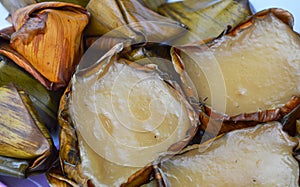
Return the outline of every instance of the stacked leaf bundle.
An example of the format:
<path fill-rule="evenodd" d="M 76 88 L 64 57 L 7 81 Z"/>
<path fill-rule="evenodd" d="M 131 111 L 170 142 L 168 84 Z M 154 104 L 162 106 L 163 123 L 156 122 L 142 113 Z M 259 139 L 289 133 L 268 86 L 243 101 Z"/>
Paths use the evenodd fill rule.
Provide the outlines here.
<path fill-rule="evenodd" d="M 51 136 L 57 134 L 59 128 L 57 117 L 57 112 L 60 98 L 63 92 L 63 88 L 67 85 L 72 74 L 83 52 L 82 37 L 82 32 L 88 22 L 89 14 L 85 9 L 77 5 L 56 2 L 52 3 L 43 3 L 30 5 L 15 11 L 12 18 L 13 26 L 0 31 L 1 38 L 0 49 L 1 59 L 0 72 L 1 100 L 1 114 L 0 118 L 1 126 L 1 174 L 22 177 L 26 177 L 32 174 L 44 172 L 57 163 L 58 157 L 58 153 Z"/>

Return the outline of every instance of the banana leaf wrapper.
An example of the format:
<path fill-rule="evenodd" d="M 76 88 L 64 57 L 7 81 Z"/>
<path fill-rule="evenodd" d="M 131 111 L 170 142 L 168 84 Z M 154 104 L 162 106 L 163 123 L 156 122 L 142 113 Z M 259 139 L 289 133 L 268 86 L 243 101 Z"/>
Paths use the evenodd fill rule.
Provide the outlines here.
<path fill-rule="evenodd" d="M 13 15 L 13 27 L 14 31 L 11 35 L 11 30 L 5 30 L 2 33 L 10 39 L 9 44 L 11 48 L 6 45 L 1 53 L 8 57 L 31 74 L 43 84 L 48 90 L 56 90 L 67 85 L 73 72 L 83 53 L 82 34 L 83 30 L 88 23 L 89 13 L 82 6 L 67 3 L 53 2 L 45 2 L 31 5 L 17 10 Z"/>
<path fill-rule="evenodd" d="M 116 0 L 112 1 L 106 0 L 91 0 L 87 6 L 87 10 L 92 14 L 90 23 L 87 28 L 86 34 L 90 36 L 100 36 L 107 33 L 113 37 L 129 39 L 136 43 L 139 43 L 147 41 L 167 41 L 173 39 L 177 37 L 185 32 L 185 27 L 184 25 L 169 18 L 164 17 L 142 5 L 140 2 L 133 0 Z"/>
<path fill-rule="evenodd" d="M 59 114 L 59 120 L 61 128 L 60 141 L 60 148 L 61 172 L 58 168 L 51 171 L 47 174 L 47 176 L 52 185 L 56 186 L 65 185 L 71 185 L 93 186 L 90 177 L 84 175 L 81 163 L 80 152 L 78 145 L 78 140 L 75 125 L 70 114 L 70 99 L 72 96 L 72 88 L 70 83 L 61 100 Z M 123 58 L 127 55 L 138 54 L 135 56 L 146 56 L 144 50 L 140 52 L 141 49 L 137 49 L 137 51 L 120 53 L 123 49 L 122 44 L 118 44 L 111 50 L 96 64 L 84 70 L 79 71 L 77 75 L 84 76 L 89 76 L 98 72 L 102 72 L 102 68 L 106 71 L 105 65 L 107 60 L 111 62 L 114 58 L 116 60 L 119 58 L 125 60 L 130 66 L 138 69 L 147 71 L 151 67 L 148 63 L 144 64 L 139 64 L 134 62 L 135 60 L 138 61 L 139 57 L 133 57 L 132 59 L 133 61 L 126 60 Z M 178 152 L 184 147 L 186 146 L 196 133 L 198 129 L 198 120 L 194 119 L 192 123 L 194 125 L 186 133 L 186 138 L 181 141 L 177 142 L 170 147 L 158 160 L 164 159 L 163 160 L 167 159 Z M 147 170 L 148 173 L 154 174 L 153 165 L 157 168 L 156 164 L 149 164 L 149 168 Z M 173 85 L 172 80 L 166 80 L 169 84 L 176 87 L 175 84 Z M 139 181 L 138 184 L 142 184 L 149 181 Z M 188 110 L 193 111 L 195 110 L 192 107 Z M 192 112 L 188 114 L 191 115 L 190 119 L 192 119 Z M 163 76 L 164 79 L 167 78 Z"/>
<path fill-rule="evenodd" d="M 195 105 L 195 107 L 199 112 L 199 117 L 201 124 L 200 131 L 205 131 L 212 134 L 223 134 L 234 130 L 239 129 L 255 126 L 261 123 L 265 123 L 275 121 L 281 121 L 284 125 L 283 129 L 291 135 L 294 136 L 296 133 L 296 120 L 300 117 L 298 113 L 300 105 L 300 99 L 299 95 L 294 96 L 285 104 L 283 106 L 256 112 L 250 113 L 243 113 L 238 115 L 232 116 L 215 111 L 205 104 L 205 102 L 199 100 L 199 99 L 192 88 L 188 86 L 188 82 L 186 77 L 184 73 L 184 64 L 179 57 L 178 53 L 174 52 L 175 48 L 171 49 L 172 60 L 177 63 L 172 64 L 182 64 L 176 68 L 177 72 L 181 74 L 181 80 L 183 84 L 184 90 L 186 94 Z"/>
<path fill-rule="evenodd" d="M 294 136 L 296 133 L 296 120 L 300 117 L 299 113 L 300 101 L 300 96 L 294 96 L 283 107 L 251 113 L 247 113 L 234 116 L 230 116 L 225 114 L 221 114 L 204 105 L 202 110 L 199 114 L 200 120 L 202 123 L 201 129 L 206 130 L 214 134 L 221 134 L 229 132 L 233 130 L 245 128 L 258 125 L 257 124 L 270 122 L 275 121 L 281 121 L 284 125 L 283 129 L 289 133 L 289 134 Z M 219 130 L 219 127 L 220 122 L 222 126 Z"/>
<path fill-rule="evenodd" d="M 49 1 L 43 0 L 18 0 L 14 1 L 8 0 L 1 0 L 2 5 L 7 9 L 10 15 L 10 16 L 14 14 L 15 11 L 21 8 L 25 7 L 29 5 L 38 3 L 43 2 L 50 2 L 55 0 L 47 0 Z M 89 0 L 58 0 L 55 2 L 62 2 L 76 4 L 81 6 L 84 7 L 88 4 Z M 11 17 L 9 19 L 11 22 Z"/>
<path fill-rule="evenodd" d="M 167 3 L 167 0 L 140 0 L 138 1 L 146 7 L 152 10 L 157 12 L 158 8 L 159 7 L 164 4 Z"/>
<path fill-rule="evenodd" d="M 294 114 L 289 114 L 292 115 L 297 116 L 295 111 L 297 111 L 300 103 L 299 100 L 299 95 L 295 95 L 291 97 L 289 101 L 282 106 L 272 107 L 272 109 L 268 109 L 250 113 L 244 113 L 232 116 L 226 114 L 222 114 L 206 105 L 204 101 L 199 101 L 199 98 L 194 98 L 193 94 L 191 94 L 190 90 L 186 89 L 186 94 L 193 98 L 197 102 L 199 102 L 199 115 L 201 123 L 200 129 L 209 132 L 213 134 L 221 134 L 229 132 L 236 129 L 239 129 L 257 125 L 257 124 L 269 122 L 274 121 L 279 121 L 285 123 L 284 130 L 286 131 L 291 135 L 295 135 L 296 131 L 295 126 L 296 120 L 291 118 L 289 123 L 283 122 L 288 114 L 294 112 Z M 294 20 L 292 15 L 288 12 L 284 10 L 280 9 L 267 9 L 256 14 L 244 22 L 240 24 L 229 32 L 223 37 L 234 37 L 245 30 L 250 29 L 256 20 L 257 19 L 263 19 L 271 14 L 275 16 L 288 26 L 292 28 Z M 209 39 L 203 42 L 202 40 L 192 44 L 188 45 L 184 45 L 177 48 L 171 48 L 171 54 L 173 61 L 178 61 L 177 65 L 178 64 L 183 64 L 180 66 L 178 66 L 178 72 L 185 71 L 184 63 L 181 57 L 181 52 L 184 51 L 202 50 L 206 50 L 217 45 L 217 42 L 222 39 L 223 36 L 219 36 L 213 39 Z M 186 78 L 181 79 L 185 82 Z"/>
<path fill-rule="evenodd" d="M 36 3 L 45 2 L 61 2 L 75 4 L 79 5 L 83 7 L 84 7 L 88 4 L 89 0 L 35 0 L 38 2 Z"/>
<path fill-rule="evenodd" d="M 89 67 L 90 66 L 104 55 L 114 46 L 120 43 L 123 43 L 125 47 L 124 46 L 124 51 L 131 51 L 132 49 L 132 40 L 130 39 L 121 38 L 113 36 L 111 36 L 108 34 L 100 37 L 98 36 L 85 36 L 84 39 L 85 49 L 86 51 L 82 57 L 80 62 L 78 65 L 78 69 L 84 69 Z"/>
<path fill-rule="evenodd" d="M 230 28 L 234 28 L 252 14 L 248 0 L 226 0 L 222 1 L 218 0 L 206 0 L 202 1 L 192 0 L 184 0 L 186 1 L 171 3 L 166 3 L 162 5 L 158 8 L 158 12 L 162 15 L 184 24 L 188 27 L 189 31 L 187 34 L 178 41 L 182 44 L 192 43 L 201 40 L 205 40 L 209 38 L 213 38 L 220 35 L 223 31 L 227 32 Z"/>
<path fill-rule="evenodd" d="M 187 31 L 185 25 L 163 16 L 147 8 L 138 1 L 134 0 L 127 1 L 119 0 L 112 1 L 106 0 L 91 0 L 86 8 L 91 14 L 91 19 L 85 33 L 85 49 L 89 48 L 89 50 L 96 50 L 98 53 L 90 53 L 83 55 L 93 60 L 88 60 L 92 62 L 102 57 L 106 53 L 115 45 L 119 43 L 123 43 L 125 48 L 130 51 L 132 46 L 137 45 L 143 45 L 149 42 L 174 44 L 173 42 Z"/>
<path fill-rule="evenodd" d="M 10 37 L 13 32 L 14 32 L 14 28 L 12 27 L 8 27 L 10 28 L 4 28 L 6 29 L 0 31 L 1 33 L 1 37 L 2 37 L 0 45 L 0 54 L 10 59 L 16 64 L 23 68 L 28 72 L 36 79 L 45 87 L 48 89 L 48 85 L 51 85 L 52 83 L 44 77 L 41 73 L 37 71 L 31 63 L 19 53 L 15 50 L 9 45 L 10 41 Z"/>
<path fill-rule="evenodd" d="M 7 84 L 12 83 L 18 87 L 23 89 L 27 94 L 28 92 L 29 97 L 37 111 L 38 114 L 45 125 L 50 132 L 56 132 L 58 129 L 57 113 L 59 104 L 59 101 L 62 94 L 61 92 L 50 92 L 28 73 L 23 70 L 10 60 L 0 55 L 0 86 L 3 86 Z M 1 43 L 0 45 L 0 52 L 1 50 Z"/>
<path fill-rule="evenodd" d="M 57 152 L 50 135 L 47 129 L 41 121 L 29 97 L 24 91 L 17 88 L 12 84 L 9 84 L 4 86 L 0 87 L 0 95 L 1 93 L 0 102 L 0 126 L 1 124 L 0 132 L 1 136 L 0 145 L 0 155 L 1 174 L 19 177 L 26 177 L 31 174 L 47 171 L 57 158 Z"/>

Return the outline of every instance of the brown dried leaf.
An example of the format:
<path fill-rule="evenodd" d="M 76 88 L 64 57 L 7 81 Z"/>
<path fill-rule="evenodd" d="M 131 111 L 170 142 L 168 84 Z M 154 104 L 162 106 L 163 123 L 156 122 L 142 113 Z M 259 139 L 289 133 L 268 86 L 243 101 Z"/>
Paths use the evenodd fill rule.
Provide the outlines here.
<path fill-rule="evenodd" d="M 66 86 L 69 81 L 71 76 L 75 69 L 75 65 L 79 62 L 83 52 L 82 43 L 82 32 L 88 22 L 89 13 L 83 8 L 77 5 L 65 3 L 53 2 L 47 2 L 31 5 L 18 10 L 13 16 L 13 23 L 15 31 L 11 36 L 10 46 L 27 60 L 15 60 L 11 57 L 17 64 L 29 72 L 50 90 L 58 89 L 58 88 Z"/>

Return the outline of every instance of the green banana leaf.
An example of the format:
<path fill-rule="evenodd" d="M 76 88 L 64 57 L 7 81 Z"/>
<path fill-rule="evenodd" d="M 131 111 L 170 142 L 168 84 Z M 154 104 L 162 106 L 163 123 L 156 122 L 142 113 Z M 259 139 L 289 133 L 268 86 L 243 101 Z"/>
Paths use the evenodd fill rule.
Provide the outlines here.
<path fill-rule="evenodd" d="M 32 173 L 45 171 L 52 165 L 57 158 L 57 152 L 50 135 L 47 129 L 38 115 L 30 99 L 26 93 L 12 84 L 8 84 L 0 87 L 0 133 L 1 137 L 0 142 L 0 169 L 1 174 L 11 175 L 19 177 L 25 177 Z"/>
<path fill-rule="evenodd" d="M 86 34 L 89 36 L 99 36 L 110 32 L 109 36 L 114 37 L 121 38 L 130 39 L 136 43 L 139 43 L 147 41 L 164 41 L 176 38 L 180 36 L 183 32 L 185 26 L 176 21 L 166 17 L 162 16 L 155 12 L 142 5 L 139 1 L 133 0 L 90 0 L 86 8 L 91 13 L 91 17 L 90 22 L 86 30 Z"/>
<path fill-rule="evenodd" d="M 2 86 L 9 83 L 13 83 L 19 87 L 23 89 L 28 93 L 30 98 L 34 104 L 35 108 L 36 108 L 38 113 L 42 120 L 50 131 L 56 131 L 58 127 L 57 117 L 56 119 L 59 102 L 60 96 L 62 91 L 57 92 L 53 92 L 49 91 L 44 87 L 35 79 L 31 75 L 26 72 L 22 70 L 10 60 L 0 55 L 0 86 Z"/>
<path fill-rule="evenodd" d="M 152 10 L 157 11 L 159 6 L 161 6 L 163 4 L 167 3 L 168 0 L 138 0 L 139 2 L 148 8 Z"/>
<path fill-rule="evenodd" d="M 20 178 L 24 178 L 25 176 L 26 171 L 29 166 L 29 165 L 28 161 L 24 160 L 23 160 L 12 158 L 0 156 L 0 174 L 2 175 L 16 177 Z"/>
<path fill-rule="evenodd" d="M 122 57 L 123 57 L 138 64 L 143 66 L 147 65 L 151 65 L 155 64 L 161 72 L 163 72 L 162 76 L 166 79 L 176 80 L 174 81 L 180 82 L 180 77 L 179 75 L 174 68 L 171 60 L 170 51 L 170 46 L 158 44 L 148 44 L 150 45 L 139 47 L 138 47 L 127 52 L 123 52 Z"/>
<path fill-rule="evenodd" d="M 216 37 L 221 34 L 225 30 L 227 30 L 227 26 L 235 27 L 242 21 L 252 14 L 248 0 L 200 0 L 202 1 L 194 0 L 184 0 L 186 1 L 171 3 L 167 3 L 162 5 L 158 8 L 158 12 L 162 15 L 171 18 L 176 21 L 180 22 L 188 26 L 189 31 L 185 37 L 181 38 L 180 42 L 184 44 Z"/>

